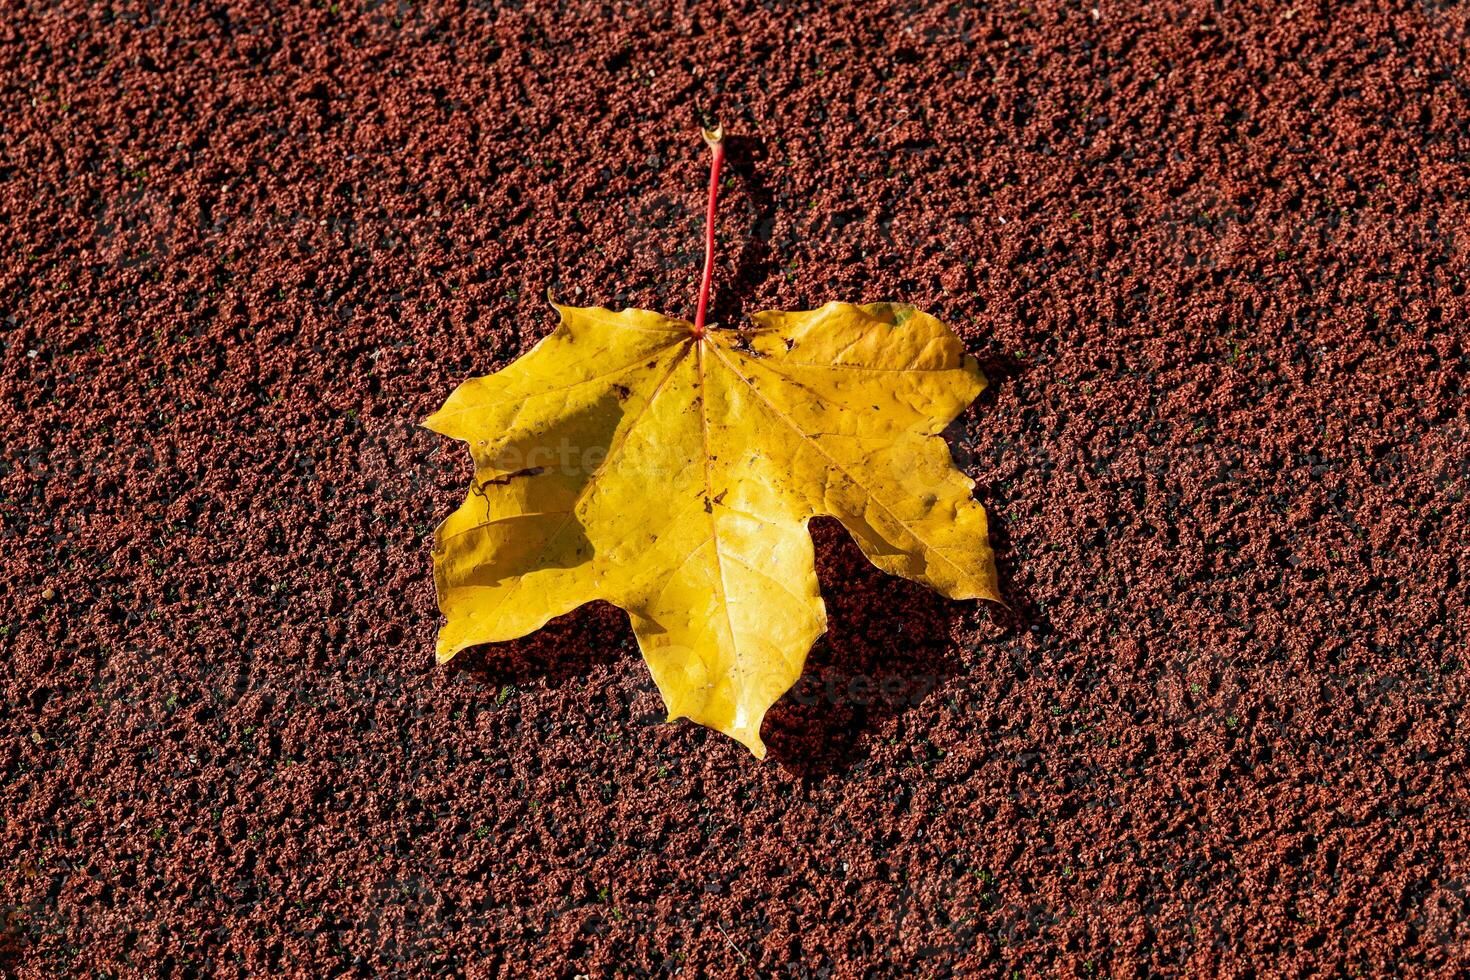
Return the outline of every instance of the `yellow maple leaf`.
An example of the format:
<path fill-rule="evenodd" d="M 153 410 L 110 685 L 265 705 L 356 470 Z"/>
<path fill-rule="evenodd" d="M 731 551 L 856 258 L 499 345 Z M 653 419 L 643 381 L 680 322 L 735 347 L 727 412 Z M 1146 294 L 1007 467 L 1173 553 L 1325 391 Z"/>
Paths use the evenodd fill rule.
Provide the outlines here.
<path fill-rule="evenodd" d="M 475 482 L 464 504 L 438 530 L 434 552 L 437 590 L 446 622 L 437 645 L 441 662 L 472 645 L 518 638 L 589 600 L 604 599 L 629 612 L 636 637 L 673 719 L 684 717 L 724 732 L 764 756 L 759 727 L 766 710 L 799 679 L 807 651 L 826 626 L 807 525 L 813 515 L 839 518 L 878 568 L 926 584 L 951 598 L 998 598 L 984 514 L 939 433 L 983 390 L 984 378 L 951 331 L 936 319 L 909 306 L 832 303 L 815 311 L 757 313 L 752 332 L 711 330 L 696 339 L 690 323 L 646 311 L 559 307 L 559 329 L 502 372 L 465 382 L 425 425 L 469 444 L 475 466 Z"/>
<path fill-rule="evenodd" d="M 446 622 L 437 641 L 440 662 L 473 645 L 517 638 L 586 602 L 603 599 L 625 610 L 672 720 L 683 717 L 723 732 L 763 757 L 763 715 L 800 677 L 807 652 L 827 623 L 807 524 L 814 515 L 840 519 L 875 565 L 958 599 L 998 597 L 984 509 L 971 498 L 973 482 L 954 467 L 941 431 L 982 391 L 986 381 L 955 335 L 936 318 L 906 305 L 832 303 L 811 312 L 760 312 L 749 331 L 703 329 L 709 264 L 695 323 L 646 311 L 561 307 L 559 328 L 503 371 L 463 383 L 425 426 L 468 443 L 475 466 L 474 483 L 463 505 L 438 528 L 434 552 L 436 588 Z"/>

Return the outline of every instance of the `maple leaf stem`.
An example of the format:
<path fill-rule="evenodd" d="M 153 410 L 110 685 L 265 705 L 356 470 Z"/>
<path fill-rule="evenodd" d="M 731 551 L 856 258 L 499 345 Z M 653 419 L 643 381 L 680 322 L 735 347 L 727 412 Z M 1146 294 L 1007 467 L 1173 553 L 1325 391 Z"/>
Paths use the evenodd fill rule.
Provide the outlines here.
<path fill-rule="evenodd" d="M 712 282 L 715 244 L 715 224 L 720 172 L 724 158 L 723 128 L 717 125 L 713 130 L 703 129 L 703 136 L 712 153 L 706 225 L 705 259 L 695 318 L 692 331 L 694 337 L 698 339 L 704 337 L 706 315 Z"/>

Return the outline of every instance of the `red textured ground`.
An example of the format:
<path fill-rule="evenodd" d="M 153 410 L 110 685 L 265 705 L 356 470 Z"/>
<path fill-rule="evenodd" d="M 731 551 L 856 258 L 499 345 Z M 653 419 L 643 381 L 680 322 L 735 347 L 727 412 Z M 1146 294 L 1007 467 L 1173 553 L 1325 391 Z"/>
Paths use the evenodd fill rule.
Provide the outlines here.
<path fill-rule="evenodd" d="M 104 974 L 861 976 L 1440 973 L 1470 970 L 1466 629 L 1470 76 L 1464 4 L 1164 4 L 714 4 L 96 3 L 15 4 L 0 23 L 0 647 L 2 973 Z M 908 300 L 954 324 L 994 382 L 953 437 L 990 513 L 1010 612 L 944 601 L 872 570 L 837 527 L 816 529 L 832 629 L 812 653 L 807 684 L 769 716 L 770 762 L 690 725 L 668 726 L 621 612 L 588 607 L 521 642 L 434 667 L 430 536 L 469 478 L 462 448 L 415 427 L 462 378 L 501 367 L 553 326 L 543 295 L 689 314 L 699 269 L 705 151 L 694 126 L 702 109 L 733 132 L 714 318 L 842 300 Z"/>

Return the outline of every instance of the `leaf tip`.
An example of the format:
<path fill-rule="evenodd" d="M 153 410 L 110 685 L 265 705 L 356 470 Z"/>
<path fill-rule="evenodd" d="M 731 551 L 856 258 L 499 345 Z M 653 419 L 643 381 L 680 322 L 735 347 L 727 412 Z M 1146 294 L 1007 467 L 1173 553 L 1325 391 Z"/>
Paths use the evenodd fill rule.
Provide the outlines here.
<path fill-rule="evenodd" d="M 761 737 L 760 730 L 764 720 L 764 710 L 757 712 L 754 718 L 749 717 L 743 708 L 737 712 L 734 725 L 720 726 L 721 731 L 747 748 L 757 760 L 762 760 L 766 757 L 767 749 Z"/>
<path fill-rule="evenodd" d="M 997 573 L 992 558 L 988 558 L 986 565 L 962 593 L 954 598 L 985 601 L 997 603 L 1007 608 L 1011 608 L 1000 593 Z"/>
<path fill-rule="evenodd" d="M 678 709 L 671 709 L 664 720 L 667 725 L 682 720 L 688 720 L 726 735 L 743 746 L 759 761 L 763 761 L 767 755 L 767 748 L 760 736 L 760 721 L 754 727 L 747 725 L 740 727 L 728 726 L 699 720 Z"/>
<path fill-rule="evenodd" d="M 742 745 L 759 761 L 764 761 L 767 756 L 767 748 L 760 736 L 758 724 L 755 728 L 731 729 L 723 729 L 724 733 Z"/>
<path fill-rule="evenodd" d="M 712 150 L 723 141 L 724 137 L 723 125 L 717 124 L 712 128 L 702 128 L 702 134 L 705 141 Z"/>

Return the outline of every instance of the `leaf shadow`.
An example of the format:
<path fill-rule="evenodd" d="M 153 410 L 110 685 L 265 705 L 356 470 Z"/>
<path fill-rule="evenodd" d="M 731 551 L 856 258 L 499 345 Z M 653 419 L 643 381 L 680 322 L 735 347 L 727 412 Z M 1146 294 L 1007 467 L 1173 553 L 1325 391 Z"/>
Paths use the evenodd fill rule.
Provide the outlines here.
<path fill-rule="evenodd" d="M 920 585 L 887 575 L 873 566 L 837 521 L 825 518 L 811 524 L 816 547 L 819 580 L 824 583 L 830 629 L 809 654 L 802 679 L 769 711 L 763 731 L 773 762 L 802 777 L 817 777 L 851 769 L 871 753 L 871 740 L 895 718 L 920 709 L 929 699 L 940 695 L 962 666 L 953 653 L 953 626 L 971 612 L 974 604 L 952 601 Z"/>
<path fill-rule="evenodd" d="M 947 428 L 944 435 L 957 465 L 978 482 L 974 495 L 987 509 L 988 535 L 994 556 L 999 585 L 1004 605 L 993 608 L 992 617 L 996 625 L 1015 632 L 1044 628 L 1044 614 L 1029 590 L 1022 585 L 1011 529 L 1006 517 L 1008 497 L 1000 486 L 982 479 L 976 474 L 999 471 L 1005 454 L 1018 451 L 1014 446 L 997 444 L 985 434 L 985 419 L 997 406 L 1001 391 L 1022 379 L 1035 366 L 1024 359 L 990 346 L 974 351 L 974 356 L 987 380 L 987 386 L 969 408 Z"/>
<path fill-rule="evenodd" d="M 462 674 L 492 692 L 507 686 L 523 687 L 537 681 L 551 691 L 569 684 L 581 684 L 598 667 L 627 661 L 629 669 L 644 669 L 625 612 L 606 602 L 596 599 L 551 620 L 538 631 L 514 640 L 471 647 L 455 656 L 445 667 L 453 673 Z"/>
<path fill-rule="evenodd" d="M 912 713 L 922 715 L 930 699 L 942 697 L 964 667 L 953 638 L 957 627 L 979 617 L 988 620 L 987 632 L 1000 637 L 1026 627 L 1013 612 L 1018 596 L 1006 588 L 1005 539 L 992 533 L 1006 606 L 953 601 L 919 585 L 875 569 L 836 519 L 817 519 L 811 524 L 819 574 L 828 608 L 829 632 L 813 646 L 799 682 L 768 712 L 763 730 L 771 761 L 799 776 L 813 778 L 851 770 L 872 754 L 873 739 L 894 719 Z M 578 688 L 600 669 L 646 670 L 624 611 L 606 602 L 596 600 L 549 621 L 541 630 L 520 639 L 466 649 L 445 666 L 493 695 L 504 687 Z"/>
<path fill-rule="evenodd" d="M 734 177 L 748 202 L 742 224 L 747 232 L 738 238 L 738 251 L 733 260 L 727 287 L 716 291 L 716 319 L 725 326 L 742 327 L 750 311 L 746 308 L 745 297 L 756 293 L 760 284 L 779 271 L 779 261 L 771 244 L 776 218 L 775 196 L 765 176 L 769 154 L 765 142 L 757 137 L 733 135 L 727 137 L 725 172 Z"/>

